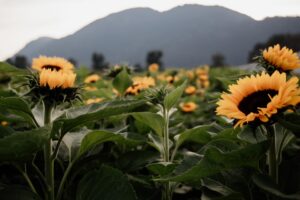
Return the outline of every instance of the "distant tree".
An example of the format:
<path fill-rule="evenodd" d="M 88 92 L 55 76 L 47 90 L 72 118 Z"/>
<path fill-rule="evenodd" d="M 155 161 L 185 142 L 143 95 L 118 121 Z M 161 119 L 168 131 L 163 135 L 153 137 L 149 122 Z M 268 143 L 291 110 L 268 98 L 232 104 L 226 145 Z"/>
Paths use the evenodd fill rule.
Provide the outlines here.
<path fill-rule="evenodd" d="M 277 34 L 272 36 L 264 43 L 259 43 L 255 44 L 254 48 L 249 52 L 248 58 L 248 62 L 253 62 L 253 57 L 257 56 L 260 54 L 260 50 L 266 49 L 267 47 L 272 46 L 276 44 L 280 44 L 282 46 L 287 46 L 287 47 L 292 49 L 295 51 L 300 51 L 300 34 Z"/>
<path fill-rule="evenodd" d="M 225 62 L 225 57 L 224 55 L 220 53 L 215 53 L 217 54 L 213 54 L 212 57 L 212 62 L 211 66 L 214 67 L 222 67 L 226 65 Z"/>
<path fill-rule="evenodd" d="M 74 65 L 74 67 L 77 67 L 77 61 L 73 58 L 68 58 L 68 61 Z"/>
<path fill-rule="evenodd" d="M 151 65 L 151 64 L 155 63 L 159 65 L 159 69 L 162 70 L 164 70 L 162 59 L 163 55 L 163 52 L 159 50 L 154 50 L 149 52 L 148 52 L 146 60 L 147 66 Z"/>
<path fill-rule="evenodd" d="M 138 63 L 134 65 L 134 71 L 137 72 L 143 72 L 144 70 L 145 69 L 141 66 L 142 65 Z"/>
<path fill-rule="evenodd" d="M 109 62 L 108 64 L 105 60 L 105 58 L 103 54 L 94 52 L 92 55 L 92 67 L 94 70 L 98 70 L 103 71 L 103 70 L 108 68 L 109 66 Z"/>
<path fill-rule="evenodd" d="M 14 62 L 12 58 L 9 58 L 4 61 L 11 65 L 14 65 Z"/>
<path fill-rule="evenodd" d="M 8 58 L 6 61 L 6 62 L 19 68 L 24 68 L 28 67 L 29 64 L 27 60 L 26 56 L 20 55 L 16 55 L 15 58 Z"/>

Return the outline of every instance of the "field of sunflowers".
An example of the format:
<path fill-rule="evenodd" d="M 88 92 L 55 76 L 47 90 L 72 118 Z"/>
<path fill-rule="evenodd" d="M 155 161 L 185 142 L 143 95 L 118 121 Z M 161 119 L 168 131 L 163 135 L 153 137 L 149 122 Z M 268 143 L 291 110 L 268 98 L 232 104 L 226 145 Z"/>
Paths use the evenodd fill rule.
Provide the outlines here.
<path fill-rule="evenodd" d="M 151 64 L 145 72 L 136 72 L 129 66 L 117 65 L 104 72 L 92 71 L 88 68 L 76 68 L 64 58 L 40 56 L 32 60 L 32 66 L 25 70 L 14 67 L 3 61 L 0 65 L 0 200 L 30 200 L 34 199 L 59 200 L 185 200 L 265 200 L 300 199 L 300 95 L 299 78 L 293 70 L 300 68 L 300 58 L 290 49 L 276 45 L 264 50 L 255 59 L 258 65 L 257 69 L 253 71 L 240 70 L 236 68 L 200 66 L 193 69 L 170 69 L 161 72 L 158 64 Z"/>

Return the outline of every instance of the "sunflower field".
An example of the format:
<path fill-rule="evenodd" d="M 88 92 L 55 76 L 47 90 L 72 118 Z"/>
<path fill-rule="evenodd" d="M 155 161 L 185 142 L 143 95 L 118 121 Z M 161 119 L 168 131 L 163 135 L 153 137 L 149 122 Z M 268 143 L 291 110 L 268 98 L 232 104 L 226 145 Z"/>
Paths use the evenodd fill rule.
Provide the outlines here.
<path fill-rule="evenodd" d="M 264 50 L 255 59 L 258 65 L 256 71 L 248 71 L 229 67 L 215 68 L 207 66 L 200 66 L 193 69 L 168 69 L 162 72 L 159 65 L 154 63 L 149 66 L 146 72 L 136 72 L 129 66 L 117 65 L 104 72 L 92 71 L 88 68 L 76 68 L 64 58 L 40 56 L 32 60 L 32 66 L 24 70 L 1 61 L 0 66 L 0 200 L 30 200 L 34 199 L 59 200 L 179 200 L 265 200 L 300 199 L 300 95 L 299 78 L 293 70 L 300 68 L 300 59 L 293 50 L 276 45 Z"/>

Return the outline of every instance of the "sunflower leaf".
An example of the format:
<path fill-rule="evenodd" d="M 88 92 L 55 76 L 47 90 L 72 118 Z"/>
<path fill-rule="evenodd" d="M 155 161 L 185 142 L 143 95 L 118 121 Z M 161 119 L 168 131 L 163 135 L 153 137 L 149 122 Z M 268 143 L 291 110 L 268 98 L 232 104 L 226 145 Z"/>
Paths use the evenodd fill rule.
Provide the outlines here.
<path fill-rule="evenodd" d="M 143 123 L 148 126 L 152 129 L 160 136 L 164 135 L 163 134 L 164 122 L 164 120 L 162 116 L 155 113 L 147 112 L 137 112 L 139 113 L 135 113 L 131 114 L 136 120 L 142 123 Z"/>
<path fill-rule="evenodd" d="M 174 176 L 170 176 L 162 179 L 157 180 L 164 181 L 187 182 L 199 182 L 201 178 L 206 177 L 222 172 L 222 171 L 242 167 L 250 167 L 257 168 L 259 159 L 264 155 L 264 153 L 268 150 L 269 144 L 268 140 L 263 142 L 249 145 L 244 148 L 225 153 L 222 152 L 218 149 L 213 147 L 206 150 L 205 154 L 203 159 L 201 160 L 195 165 L 189 169 L 182 173 Z"/>
<path fill-rule="evenodd" d="M 131 86 L 132 85 L 132 81 L 130 77 L 125 68 L 123 68 L 121 72 L 119 72 L 117 76 L 114 79 L 112 83 L 114 88 L 121 94 L 123 95 L 127 88 Z"/>
<path fill-rule="evenodd" d="M 178 101 L 180 97 L 181 97 L 186 86 L 186 81 L 178 87 L 172 91 L 165 97 L 164 101 L 164 105 L 167 110 L 170 110 Z"/>
<path fill-rule="evenodd" d="M 31 110 L 28 104 L 22 99 L 18 97 L 11 97 L 1 98 L 0 96 L 0 108 L 6 110 L 10 110 L 12 113 L 21 117 L 28 122 L 34 126 L 38 124 L 37 123 Z"/>
<path fill-rule="evenodd" d="M 78 184 L 78 188 L 76 196 L 76 200 L 99 200 L 97 199 L 106 200 L 116 199 L 129 200 L 137 200 L 136 194 L 134 190 L 127 177 L 120 171 L 114 168 L 106 166 L 102 166 L 99 170 L 95 170 L 90 172 L 83 177 Z"/>
<path fill-rule="evenodd" d="M 296 137 L 300 137 L 300 115 L 295 113 L 290 113 L 292 114 L 286 114 L 283 118 L 279 117 L 276 118 L 281 125 L 287 129 L 291 131 L 295 134 Z"/>
<path fill-rule="evenodd" d="M 77 127 L 83 126 L 84 124 L 92 122 L 101 119 L 111 116 L 127 113 L 129 113 L 133 111 L 137 108 L 145 104 L 145 101 L 141 100 L 113 100 L 115 101 L 110 101 L 88 105 L 77 108 L 70 109 L 63 117 L 58 119 L 53 122 L 56 123 L 56 131 L 57 133 L 60 125 L 61 128 L 60 135 L 63 135 Z M 51 136 L 54 137 L 54 135 Z"/>

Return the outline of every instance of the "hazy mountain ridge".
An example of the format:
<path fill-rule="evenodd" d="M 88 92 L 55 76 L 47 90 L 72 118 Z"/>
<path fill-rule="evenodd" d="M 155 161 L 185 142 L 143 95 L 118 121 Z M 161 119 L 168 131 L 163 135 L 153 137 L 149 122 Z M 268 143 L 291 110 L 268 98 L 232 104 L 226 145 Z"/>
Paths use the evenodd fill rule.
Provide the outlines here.
<path fill-rule="evenodd" d="M 266 40 L 275 33 L 300 33 L 300 17 L 292 17 L 284 18 L 280 17 L 268 18 L 261 21 L 257 21 L 248 16 L 229 9 L 218 6 L 184 5 L 164 12 L 160 12 L 147 8 L 135 8 L 112 14 L 106 17 L 97 20 L 89 24 L 73 34 L 59 39 L 42 38 L 31 42 L 16 54 L 24 54 L 30 58 L 40 55 L 71 57 L 76 59 L 81 64 L 85 64 L 89 65 L 91 61 L 91 54 L 96 51 L 103 53 L 108 61 L 112 63 L 128 62 L 132 64 L 145 62 L 146 52 L 157 49 L 164 52 L 163 62 L 168 66 L 194 66 L 199 64 L 210 63 L 211 55 L 217 52 L 224 54 L 228 63 L 233 64 L 241 64 L 246 62 L 248 53 L 257 42 L 262 42 Z"/>

